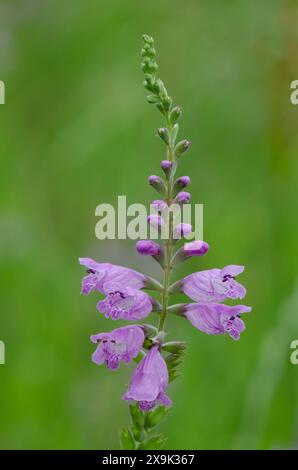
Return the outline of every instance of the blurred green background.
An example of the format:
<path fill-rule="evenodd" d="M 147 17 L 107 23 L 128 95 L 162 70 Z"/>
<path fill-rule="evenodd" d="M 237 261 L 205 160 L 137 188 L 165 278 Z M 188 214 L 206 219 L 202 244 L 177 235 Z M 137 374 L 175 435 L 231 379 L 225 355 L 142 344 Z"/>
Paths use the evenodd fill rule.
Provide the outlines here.
<path fill-rule="evenodd" d="M 181 174 L 190 174 L 192 201 L 204 203 L 204 238 L 212 246 L 207 256 L 187 262 L 177 274 L 177 278 L 194 270 L 243 263 L 247 268 L 241 279 L 249 291 L 245 303 L 253 306 L 253 313 L 246 317 L 247 329 L 238 343 L 227 337 L 204 335 L 176 317 L 168 320 L 169 339 L 187 340 L 188 348 L 181 375 L 168 389 L 175 404 L 161 429 L 168 437 L 168 449 L 294 448 L 298 443 L 298 367 L 290 364 L 290 341 L 298 339 L 297 196 L 298 108 L 290 103 L 290 82 L 298 78 L 298 6 L 296 1 L 267 0 L 187 0 L 129 1 L 61 0 L 0 0 L 0 79 L 6 83 L 6 104 L 0 107 L 0 130 L 1 169 L 0 174 L 1 210 L 0 222 L 1 292 L 0 340 L 6 344 L 6 364 L 0 367 L 0 448 L 16 449 L 113 449 L 118 448 L 118 430 L 129 422 L 127 404 L 120 400 L 134 366 L 122 367 L 116 374 L 95 366 L 89 359 L 93 349 L 88 335 L 116 326 L 96 312 L 97 293 L 85 298 L 79 292 L 83 269 L 77 264 L 78 255 L 130 266 L 153 276 L 161 276 L 153 261 L 136 256 L 133 240 L 101 242 L 95 238 L 95 207 L 102 202 L 115 203 L 118 195 L 126 194 L 129 202 L 149 203 L 156 196 L 146 182 L 148 175 L 159 171 L 159 162 L 164 156 L 164 147 L 156 136 L 156 128 L 162 125 L 161 115 L 145 101 L 139 55 L 142 32 L 155 36 L 161 75 L 176 103 L 182 105 L 181 137 L 192 140 L 192 148 L 181 164 Z"/>

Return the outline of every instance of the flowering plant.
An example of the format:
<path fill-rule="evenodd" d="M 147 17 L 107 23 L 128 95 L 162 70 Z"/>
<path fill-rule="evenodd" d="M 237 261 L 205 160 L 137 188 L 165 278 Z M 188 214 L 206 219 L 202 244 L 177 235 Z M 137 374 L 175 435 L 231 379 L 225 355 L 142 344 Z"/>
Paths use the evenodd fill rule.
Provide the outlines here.
<path fill-rule="evenodd" d="M 158 449 L 166 442 L 162 435 L 154 433 L 154 429 L 164 417 L 172 403 L 167 391 L 169 383 L 177 377 L 177 368 L 185 351 L 185 343 L 181 341 L 165 342 L 165 324 L 167 315 L 175 314 L 185 318 L 197 329 L 208 334 L 227 334 L 234 340 L 238 340 L 245 327 L 241 314 L 252 311 L 250 307 L 243 305 L 228 306 L 223 303 L 226 299 L 243 299 L 246 293 L 245 288 L 234 279 L 245 270 L 243 266 L 230 265 L 220 269 L 213 269 L 196 272 L 175 283 L 171 283 L 172 274 L 176 264 L 194 256 L 202 256 L 208 252 L 209 247 L 206 242 L 196 240 L 177 247 L 177 239 L 186 237 L 192 230 L 191 224 L 182 223 L 175 225 L 175 219 L 169 209 L 173 203 L 182 205 L 189 202 L 190 194 L 184 190 L 190 183 L 190 178 L 186 176 L 175 177 L 180 158 L 190 148 L 190 142 L 186 140 L 176 141 L 179 128 L 178 121 L 181 114 L 180 107 L 174 106 L 164 84 L 156 75 L 157 70 L 156 55 L 153 38 L 143 35 L 142 68 L 145 75 L 144 87 L 151 93 L 146 97 L 148 102 L 154 104 L 164 117 L 166 125 L 158 130 L 158 134 L 166 146 L 166 159 L 160 163 L 164 176 L 150 175 L 148 182 L 159 194 L 160 199 L 155 200 L 152 205 L 159 213 L 148 216 L 148 223 L 160 230 L 166 214 L 170 223 L 167 240 L 139 240 L 136 244 L 137 251 L 140 255 L 152 257 L 159 263 L 163 271 L 163 283 L 128 268 L 107 263 L 98 263 L 89 258 L 79 258 L 80 263 L 87 268 L 87 273 L 82 282 L 82 293 L 86 295 L 93 291 L 98 291 L 105 297 L 97 303 L 97 310 L 108 318 L 138 322 L 144 319 L 153 311 L 158 313 L 159 319 L 157 327 L 146 324 L 131 324 L 115 329 L 110 332 L 93 335 L 90 340 L 98 345 L 91 359 L 94 363 L 100 365 L 104 363 L 111 371 L 117 369 L 122 361 L 126 363 L 135 361 L 137 365 L 127 390 L 121 398 L 130 403 L 131 426 L 121 431 L 120 440 L 122 449 Z M 171 305 L 170 298 L 173 293 L 184 293 L 194 302 Z M 154 291 L 160 295 L 160 302 L 146 292 Z"/>

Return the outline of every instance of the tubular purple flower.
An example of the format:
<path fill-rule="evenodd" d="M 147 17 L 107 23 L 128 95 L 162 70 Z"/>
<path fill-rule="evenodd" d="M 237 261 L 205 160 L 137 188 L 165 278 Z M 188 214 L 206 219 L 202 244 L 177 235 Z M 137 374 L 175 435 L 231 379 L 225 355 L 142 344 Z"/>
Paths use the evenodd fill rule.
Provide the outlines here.
<path fill-rule="evenodd" d="M 141 240 L 136 243 L 136 247 L 137 251 L 140 255 L 144 255 L 157 256 L 161 254 L 161 248 L 159 244 L 153 241 L 149 240 Z"/>
<path fill-rule="evenodd" d="M 197 302 L 201 302 L 205 303 L 210 302 L 221 302 L 228 298 L 235 299 L 241 299 L 245 297 L 246 291 L 242 285 L 235 281 L 235 277 L 244 271 L 244 266 L 230 265 L 222 269 L 214 269 L 197 272 L 190 275 L 183 279 L 182 283 L 181 290 L 193 300 Z"/>
<path fill-rule="evenodd" d="M 185 306 L 184 311 L 184 315 L 192 324 L 196 328 L 208 334 L 223 334 L 228 333 L 231 338 L 235 340 L 239 340 L 241 332 L 245 330 L 245 325 L 240 316 L 240 314 L 250 312 L 252 308 L 244 305 L 228 306 L 223 304 L 211 303 L 201 303 L 199 304 L 190 304 Z"/>
<path fill-rule="evenodd" d="M 139 353 L 142 348 L 145 338 L 143 328 L 137 325 L 132 325 L 119 328 L 114 330 L 109 333 L 101 333 L 91 336 L 91 341 L 98 344 L 96 351 L 92 354 L 92 361 L 99 366 L 105 362 L 107 366 L 110 370 L 116 370 L 119 366 L 121 360 L 127 363 L 131 362 Z"/>
<path fill-rule="evenodd" d="M 160 401 L 163 406 L 170 406 L 172 403 L 171 399 L 166 395 L 166 391 L 169 379 L 168 374 L 168 370 L 165 362 L 158 349 L 158 345 L 154 345 L 149 351 L 145 357 L 138 365 L 134 372 L 127 392 L 122 398 L 128 401 L 137 401 L 139 406 L 142 411 L 147 411 L 155 407 Z"/>
<path fill-rule="evenodd" d="M 153 299 L 145 293 L 136 289 L 128 287 L 121 287 L 121 289 L 118 284 L 114 286 L 110 285 L 105 299 L 98 302 L 97 305 L 97 310 L 105 315 L 106 318 L 110 318 L 114 320 L 122 319 L 125 320 L 140 320 L 148 316 L 153 309 L 154 303 L 154 299 Z"/>
<path fill-rule="evenodd" d="M 188 192 L 179 192 L 176 197 L 174 201 L 182 204 L 187 203 L 190 201 L 191 197 L 190 193 Z"/>
<path fill-rule="evenodd" d="M 186 237 L 192 233 L 192 227 L 190 224 L 184 223 L 179 223 L 174 229 L 174 238 Z"/>
<path fill-rule="evenodd" d="M 86 295 L 95 290 L 105 294 L 109 291 L 108 286 L 110 284 L 122 286 L 131 287 L 135 289 L 142 289 L 146 284 L 147 277 L 131 269 L 125 267 L 114 265 L 110 263 L 98 263 L 89 258 L 79 258 L 80 264 L 88 268 L 87 271 L 88 275 L 83 278 L 81 292 Z"/>

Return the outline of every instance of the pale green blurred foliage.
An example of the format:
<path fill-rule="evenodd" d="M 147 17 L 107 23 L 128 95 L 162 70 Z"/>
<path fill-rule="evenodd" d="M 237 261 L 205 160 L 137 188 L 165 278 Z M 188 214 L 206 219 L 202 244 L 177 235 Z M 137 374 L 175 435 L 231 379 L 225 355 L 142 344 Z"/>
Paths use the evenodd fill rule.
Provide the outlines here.
<path fill-rule="evenodd" d="M 155 134 L 163 119 L 145 100 L 139 56 L 142 32 L 155 36 L 161 76 L 177 103 L 183 107 L 182 134 L 193 142 L 181 165 L 181 172 L 191 176 L 192 202 L 204 203 L 204 236 L 212 248 L 205 258 L 191 260 L 180 268 L 177 278 L 193 270 L 241 263 L 247 267 L 241 280 L 249 290 L 245 302 L 254 308 L 246 320 L 247 329 L 238 343 L 229 338 L 204 335 L 179 318 L 168 318 L 169 339 L 187 340 L 188 348 L 181 376 L 168 390 L 175 404 L 161 428 L 168 437 L 167 448 L 177 448 L 293 447 L 297 445 L 297 386 L 298 368 L 289 362 L 291 340 L 298 338 L 297 309 L 293 303 L 297 261 L 297 138 L 298 108 L 290 104 L 290 82 L 298 77 L 297 42 L 298 7 L 296 1 L 236 0 L 229 2 L 204 0 L 143 2 L 137 1 L 54 0 L 0 1 L 0 78 L 6 85 L 6 105 L 0 106 L 1 196 L 0 228 L 1 286 L 0 338 L 6 344 L 6 364 L 0 367 L 0 448 L 118 448 L 118 430 L 129 421 L 127 406 L 120 398 L 126 388 L 133 365 L 112 373 L 91 363 L 92 346 L 88 335 L 116 326 L 95 312 L 96 294 L 84 299 L 79 293 L 82 270 L 77 261 L 77 256 L 92 256 L 99 261 L 117 262 L 157 276 L 161 275 L 153 261 L 137 257 L 133 241 L 98 242 L 94 234 L 96 206 L 102 202 L 116 202 L 117 195 L 126 194 L 130 202 L 149 203 L 156 196 L 146 182 L 148 175 L 158 171 L 160 160 L 164 158 L 164 147 Z M 154 314 L 148 320 L 157 323 Z"/>

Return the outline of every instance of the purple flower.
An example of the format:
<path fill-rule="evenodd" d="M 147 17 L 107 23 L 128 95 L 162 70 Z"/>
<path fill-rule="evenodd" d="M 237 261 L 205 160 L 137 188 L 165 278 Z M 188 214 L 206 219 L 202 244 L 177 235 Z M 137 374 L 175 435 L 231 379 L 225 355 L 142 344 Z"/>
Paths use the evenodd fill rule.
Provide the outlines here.
<path fill-rule="evenodd" d="M 191 197 L 190 193 L 188 192 L 179 192 L 176 197 L 175 200 L 176 202 L 181 203 L 188 203 L 190 201 Z"/>
<path fill-rule="evenodd" d="M 165 406 L 169 406 L 173 403 L 166 394 L 166 389 L 168 385 L 168 372 L 166 364 L 159 351 L 157 345 L 154 345 L 149 351 L 143 360 L 138 365 L 134 372 L 127 392 L 122 398 L 129 401 L 137 400 L 140 410 L 147 411 L 153 408 L 160 402 Z"/>
<path fill-rule="evenodd" d="M 195 256 L 199 256 L 203 255 L 207 253 L 209 249 L 209 244 L 203 241 L 196 240 L 188 243 L 185 243 L 183 247 L 183 254 L 187 257 Z"/>
<path fill-rule="evenodd" d="M 137 251 L 140 255 L 144 255 L 157 256 L 161 254 L 161 248 L 159 244 L 153 241 L 149 240 L 141 240 L 136 243 L 136 247 Z"/>
<path fill-rule="evenodd" d="M 243 272 L 244 268 L 243 266 L 231 265 L 221 269 L 214 269 L 197 272 L 190 275 L 183 279 L 181 287 L 181 290 L 193 300 L 197 302 L 201 302 L 205 303 L 210 302 L 221 302 L 228 298 L 235 299 L 241 299 L 245 296 L 246 292 L 245 288 L 234 279 L 239 274 Z"/>
<path fill-rule="evenodd" d="M 96 365 L 101 365 L 104 361 L 109 369 L 114 370 L 118 368 L 121 360 L 127 363 L 131 362 L 139 353 L 143 345 L 145 337 L 142 327 L 135 325 L 123 327 L 114 330 L 109 333 L 101 333 L 94 335 L 90 338 L 93 343 L 99 343 L 96 350 L 92 356 L 92 360 Z"/>
<path fill-rule="evenodd" d="M 184 307 L 184 315 L 192 324 L 196 328 L 208 334 L 221 334 L 228 333 L 231 338 L 238 340 L 242 331 L 245 329 L 245 325 L 240 316 L 241 313 L 246 313 L 251 311 L 251 307 L 243 305 L 229 306 L 223 304 L 211 303 L 202 303 L 200 304 L 189 304 Z"/>
<path fill-rule="evenodd" d="M 174 236 L 175 238 L 186 237 L 192 233 L 192 227 L 190 224 L 184 223 L 179 223 L 174 229 Z"/>
<path fill-rule="evenodd" d="M 134 288 L 109 285 L 109 289 L 106 298 L 97 303 L 97 308 L 99 312 L 104 313 L 105 317 L 115 320 L 121 319 L 128 320 L 140 320 L 148 316 L 152 310 L 154 301 L 150 296 L 143 292 Z"/>
<path fill-rule="evenodd" d="M 129 287 L 136 289 L 140 289 L 144 287 L 146 282 L 146 276 L 128 268 L 107 263 L 98 263 L 89 258 L 79 258 L 80 264 L 88 268 L 87 271 L 88 275 L 83 278 L 81 292 L 86 295 L 95 290 L 97 290 L 105 295 L 110 291 L 109 286 L 110 284 Z"/>

